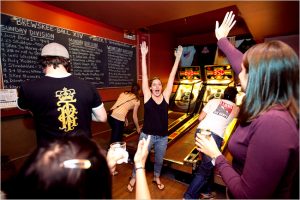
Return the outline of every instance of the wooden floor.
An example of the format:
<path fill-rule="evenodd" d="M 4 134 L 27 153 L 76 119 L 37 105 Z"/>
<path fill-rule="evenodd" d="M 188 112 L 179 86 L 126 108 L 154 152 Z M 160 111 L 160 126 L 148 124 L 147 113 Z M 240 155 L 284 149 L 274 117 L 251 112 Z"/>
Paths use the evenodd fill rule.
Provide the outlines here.
<path fill-rule="evenodd" d="M 161 181 L 165 186 L 164 190 L 159 190 L 156 185 L 152 183 L 153 175 L 153 171 L 146 171 L 147 180 L 152 199 L 182 199 L 183 195 L 187 188 L 188 184 L 177 180 L 171 177 L 170 173 L 167 173 L 165 168 L 161 176 Z M 113 196 L 112 194 L 113 199 L 135 199 L 135 188 L 132 193 L 127 190 L 127 187 L 132 170 L 132 164 L 122 164 L 117 166 L 117 170 L 119 174 L 113 177 Z M 225 188 L 220 186 L 215 186 L 214 191 L 215 199 L 225 199 Z"/>
<path fill-rule="evenodd" d="M 152 183 L 153 176 L 152 172 L 147 171 L 146 173 L 147 177 L 147 181 L 149 186 L 149 189 L 151 194 L 151 198 L 156 199 L 182 199 L 183 193 L 186 189 L 187 187 L 188 186 L 175 180 L 173 180 L 169 179 L 164 176 L 161 177 L 161 181 L 165 186 L 164 190 L 159 190 L 156 186 L 156 185 Z M 135 197 L 135 190 L 134 188 L 133 192 L 129 192 L 127 189 L 128 182 L 131 175 L 132 169 L 132 164 L 122 164 L 117 166 L 117 170 L 119 174 L 115 176 L 113 176 L 113 199 L 134 199 Z"/>
<path fill-rule="evenodd" d="M 159 190 L 156 185 L 152 183 L 153 175 L 153 163 L 148 161 L 146 168 L 147 168 L 146 172 L 147 180 L 152 199 L 182 199 L 183 195 L 187 188 L 191 178 L 192 178 L 190 174 L 186 174 L 182 172 L 177 171 L 166 166 L 163 167 L 161 177 L 161 181 L 165 186 L 164 190 Z M 123 164 L 117 165 L 117 171 L 119 172 L 117 176 L 112 176 L 113 186 L 112 191 L 112 195 L 113 199 L 135 199 L 135 188 L 132 193 L 127 190 L 127 186 L 129 181 L 129 177 L 131 176 L 133 164 L 129 163 L 127 164 Z M 226 199 L 225 192 L 225 187 L 215 184 L 213 190 L 213 194 L 215 195 L 215 199 Z M 107 137 L 95 137 L 96 141 L 103 147 L 101 148 L 108 149 L 108 142 Z M 1 172 L 5 173 L 7 171 L 3 170 Z"/>
<path fill-rule="evenodd" d="M 183 195 L 187 188 L 190 181 L 185 175 L 182 175 L 179 171 L 179 176 L 177 171 L 169 168 L 165 166 L 163 167 L 161 177 L 161 181 L 165 186 L 164 190 L 159 190 L 156 185 L 152 183 L 153 175 L 153 164 L 147 164 L 152 166 L 152 170 L 147 168 L 146 174 L 150 192 L 152 199 L 182 199 Z M 129 164 L 123 164 L 117 165 L 117 170 L 119 174 L 113 177 L 113 199 L 135 199 L 135 188 L 132 193 L 127 190 L 127 186 L 129 181 L 129 177 L 131 176 L 133 164 L 127 163 Z M 107 149 L 109 147 L 109 143 L 110 133 L 103 133 L 95 136 L 93 138 L 103 149 Z M 215 184 L 213 190 L 213 194 L 215 195 L 215 199 L 226 199 L 225 191 L 225 187 Z"/>

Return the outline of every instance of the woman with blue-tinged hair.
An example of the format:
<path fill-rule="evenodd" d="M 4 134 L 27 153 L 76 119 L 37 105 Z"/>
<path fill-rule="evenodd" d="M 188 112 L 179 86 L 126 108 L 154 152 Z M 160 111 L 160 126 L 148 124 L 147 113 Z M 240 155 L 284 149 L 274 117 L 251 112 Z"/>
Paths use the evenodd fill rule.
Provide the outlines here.
<path fill-rule="evenodd" d="M 199 150 L 215 160 L 215 165 L 227 187 L 229 197 L 243 199 L 249 198 L 254 199 L 294 198 L 299 199 L 299 88 L 299 58 L 293 49 L 282 41 L 270 41 L 255 45 L 248 50 L 244 55 L 240 52 L 230 43 L 226 37 L 235 23 L 233 12 L 228 12 L 225 17 L 221 25 L 217 21 L 215 32 L 218 42 L 218 47 L 224 52 L 238 77 L 239 77 L 242 88 L 246 94 L 243 101 L 238 118 L 239 125 L 236 130 L 232 135 L 228 144 L 228 148 L 233 157 L 232 164 L 230 164 L 218 149 L 214 140 L 210 137 L 204 137 L 198 134 L 196 140 L 196 144 Z"/>

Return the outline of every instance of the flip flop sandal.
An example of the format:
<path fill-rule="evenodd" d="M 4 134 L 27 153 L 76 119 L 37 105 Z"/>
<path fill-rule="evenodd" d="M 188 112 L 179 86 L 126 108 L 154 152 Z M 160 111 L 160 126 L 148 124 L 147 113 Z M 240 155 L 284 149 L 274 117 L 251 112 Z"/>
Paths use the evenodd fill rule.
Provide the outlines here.
<path fill-rule="evenodd" d="M 131 182 L 132 178 L 133 177 L 129 177 L 129 182 L 127 186 L 127 190 L 130 192 L 132 192 L 134 188 L 135 184 L 135 181 L 134 184 L 131 184 L 130 180 Z"/>
<path fill-rule="evenodd" d="M 152 183 L 157 185 L 157 187 L 159 190 L 163 190 L 165 187 L 161 182 L 159 185 L 159 182 L 158 184 L 156 180 L 153 180 Z"/>
<path fill-rule="evenodd" d="M 206 193 L 208 194 L 204 193 L 201 193 L 201 199 L 214 199 L 214 195 L 211 193 Z"/>

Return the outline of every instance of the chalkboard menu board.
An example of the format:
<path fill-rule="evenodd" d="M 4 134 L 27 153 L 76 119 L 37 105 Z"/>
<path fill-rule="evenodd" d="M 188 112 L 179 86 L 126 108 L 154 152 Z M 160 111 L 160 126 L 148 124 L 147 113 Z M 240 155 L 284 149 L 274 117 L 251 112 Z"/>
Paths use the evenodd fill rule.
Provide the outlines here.
<path fill-rule="evenodd" d="M 136 81 L 136 48 L 135 46 L 108 39 L 73 31 L 58 27 L 26 19 L 14 16 L 10 16 L 5 14 L 1 14 L 1 64 L 3 76 L 3 80 L 4 88 L 9 89 L 18 87 L 20 83 L 26 80 L 35 79 L 43 76 L 42 69 L 38 64 L 37 60 L 42 48 L 48 43 L 55 42 L 62 44 L 68 49 L 72 66 L 71 73 L 76 76 L 93 84 L 98 88 L 131 86 L 132 81 Z"/>

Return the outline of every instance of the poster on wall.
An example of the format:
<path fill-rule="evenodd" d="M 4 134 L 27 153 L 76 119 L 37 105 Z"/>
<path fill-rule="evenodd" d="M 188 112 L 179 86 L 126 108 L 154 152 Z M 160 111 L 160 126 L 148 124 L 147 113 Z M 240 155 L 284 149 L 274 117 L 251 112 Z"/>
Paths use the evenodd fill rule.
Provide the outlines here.
<path fill-rule="evenodd" d="M 17 107 L 17 90 L 15 89 L 0 89 L 0 109 L 7 108 Z"/>
<path fill-rule="evenodd" d="M 192 65 L 196 51 L 195 47 L 192 45 L 193 46 L 189 46 L 183 47 L 183 53 L 182 51 L 181 61 L 180 63 L 182 67 L 192 66 Z"/>
<path fill-rule="evenodd" d="M 129 86 L 137 79 L 136 64 L 136 46 L 109 39 L 78 32 L 47 24 L 15 16 L 12 16 L 1 13 L 1 65 L 3 84 L 1 88 L 8 89 L 13 89 L 18 87 L 20 83 L 25 81 L 39 78 L 44 75 L 38 61 L 42 49 L 47 43 L 56 42 L 62 44 L 68 49 L 70 55 L 71 69 L 72 74 L 82 79 L 90 82 L 98 88 L 119 87 Z"/>

